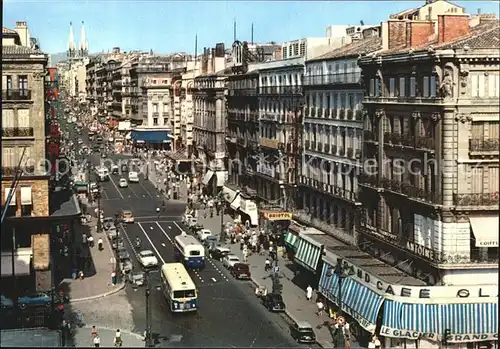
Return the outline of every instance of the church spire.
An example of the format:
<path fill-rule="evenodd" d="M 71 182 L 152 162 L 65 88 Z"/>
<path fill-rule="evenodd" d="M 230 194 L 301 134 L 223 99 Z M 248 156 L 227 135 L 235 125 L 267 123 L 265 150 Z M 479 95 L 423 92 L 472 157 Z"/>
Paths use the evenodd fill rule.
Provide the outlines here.
<path fill-rule="evenodd" d="M 73 31 L 72 22 L 70 22 L 70 30 L 68 43 L 68 47 L 67 56 L 70 58 L 74 58 L 76 51 L 75 53 L 76 48 L 75 46 L 74 35 Z"/>
<path fill-rule="evenodd" d="M 88 56 L 88 43 L 86 37 L 85 29 L 84 25 L 84 21 L 82 21 L 81 33 L 80 40 L 80 48 L 79 46 L 80 51 L 80 55 L 81 57 L 85 57 Z"/>

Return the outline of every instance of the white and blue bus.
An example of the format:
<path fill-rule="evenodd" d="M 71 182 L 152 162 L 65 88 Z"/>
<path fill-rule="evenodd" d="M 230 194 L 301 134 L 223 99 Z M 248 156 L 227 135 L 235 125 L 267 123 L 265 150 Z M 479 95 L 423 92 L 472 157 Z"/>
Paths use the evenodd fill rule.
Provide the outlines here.
<path fill-rule="evenodd" d="M 205 264 L 205 250 L 203 245 L 198 242 L 198 240 L 192 236 L 183 233 L 175 237 L 174 242 L 174 252 L 176 260 L 183 263 L 187 268 L 196 269 L 203 268 Z"/>
<path fill-rule="evenodd" d="M 179 263 L 164 263 L 161 269 L 161 277 L 163 293 L 169 304 L 171 312 L 189 312 L 198 310 L 197 290 L 195 285 L 183 264 Z"/>

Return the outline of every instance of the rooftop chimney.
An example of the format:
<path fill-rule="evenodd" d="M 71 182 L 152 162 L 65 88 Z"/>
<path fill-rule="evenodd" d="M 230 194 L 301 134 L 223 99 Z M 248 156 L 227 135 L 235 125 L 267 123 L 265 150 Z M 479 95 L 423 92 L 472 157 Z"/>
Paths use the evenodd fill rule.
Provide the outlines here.
<path fill-rule="evenodd" d="M 432 37 L 434 33 L 434 23 L 431 21 L 411 21 L 407 22 L 406 31 L 406 48 L 417 47 L 423 45 L 429 41 L 430 37 Z"/>
<path fill-rule="evenodd" d="M 448 14 L 444 15 L 438 15 L 438 44 L 449 42 L 466 35 L 469 34 L 470 30 L 469 21 L 470 19 L 468 15 L 455 15 Z"/>
<path fill-rule="evenodd" d="M 20 21 L 16 22 L 15 30 L 19 36 L 21 43 L 21 45 L 26 47 L 30 47 L 30 37 L 27 25 L 27 22 L 23 21 Z"/>

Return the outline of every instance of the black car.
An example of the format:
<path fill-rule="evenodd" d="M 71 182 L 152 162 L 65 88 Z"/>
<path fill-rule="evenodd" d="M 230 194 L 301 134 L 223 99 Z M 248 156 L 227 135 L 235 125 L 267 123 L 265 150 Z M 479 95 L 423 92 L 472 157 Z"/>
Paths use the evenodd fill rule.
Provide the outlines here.
<path fill-rule="evenodd" d="M 121 171 L 124 172 L 128 172 L 129 170 L 129 168 L 127 164 L 121 164 Z"/>
<path fill-rule="evenodd" d="M 266 308 L 270 311 L 275 312 L 284 312 L 285 310 L 285 304 L 281 295 L 278 294 L 274 294 L 270 293 L 263 297 L 262 298 L 262 302 Z"/>
<path fill-rule="evenodd" d="M 130 255 L 128 251 L 124 248 L 117 250 L 118 257 L 120 261 L 127 260 L 125 259 L 130 259 Z"/>
<path fill-rule="evenodd" d="M 209 254 L 212 259 L 221 260 L 226 256 L 231 253 L 231 250 L 230 249 L 225 247 L 218 246 L 213 249 L 209 250 Z"/>
<path fill-rule="evenodd" d="M 290 326 L 290 331 L 291 335 L 297 342 L 302 343 L 315 343 L 316 339 L 315 334 L 310 324 L 304 321 L 300 321 Z"/>

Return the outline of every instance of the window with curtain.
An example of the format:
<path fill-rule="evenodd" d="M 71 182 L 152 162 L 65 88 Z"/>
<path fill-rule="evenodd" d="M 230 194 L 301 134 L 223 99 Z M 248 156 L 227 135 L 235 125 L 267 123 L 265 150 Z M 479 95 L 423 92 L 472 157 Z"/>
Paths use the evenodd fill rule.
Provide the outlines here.
<path fill-rule="evenodd" d="M 491 139 L 497 139 L 497 141 L 500 137 L 500 123 L 498 122 L 488 122 L 488 138 Z"/>
<path fill-rule="evenodd" d="M 484 123 L 482 122 L 473 122 L 472 125 L 471 129 L 472 139 L 476 139 L 481 140 L 484 138 Z"/>
<path fill-rule="evenodd" d="M 399 97 L 405 97 L 406 95 L 406 78 L 404 77 L 400 77 L 399 80 Z"/>
<path fill-rule="evenodd" d="M 389 97 L 394 97 L 395 95 L 395 78 L 390 78 L 389 81 Z"/>
<path fill-rule="evenodd" d="M 416 97 L 416 78 L 414 77 L 410 77 L 409 88 L 410 86 L 409 96 L 412 97 Z"/>
<path fill-rule="evenodd" d="M 369 96 L 373 97 L 375 94 L 375 79 L 370 79 L 369 90 Z"/>
<path fill-rule="evenodd" d="M 428 76 L 424 76 L 423 79 L 423 97 L 429 97 L 429 78 Z"/>
<path fill-rule="evenodd" d="M 497 166 L 493 167 L 489 167 L 489 171 L 488 176 L 489 177 L 488 190 L 489 193 L 498 193 L 500 189 L 499 185 L 500 177 L 500 172 L 499 170 L 500 168 Z"/>
<path fill-rule="evenodd" d="M 476 194 L 483 193 L 484 185 L 484 171 L 483 167 L 473 167 L 471 171 L 471 192 L 472 194 Z"/>
<path fill-rule="evenodd" d="M 3 109 L 2 112 L 2 127 L 5 128 L 11 128 L 15 127 L 15 121 L 14 114 L 14 110 L 10 109 Z"/>
<path fill-rule="evenodd" d="M 29 109 L 18 109 L 18 127 L 23 128 L 31 127 L 30 126 L 30 120 Z"/>

